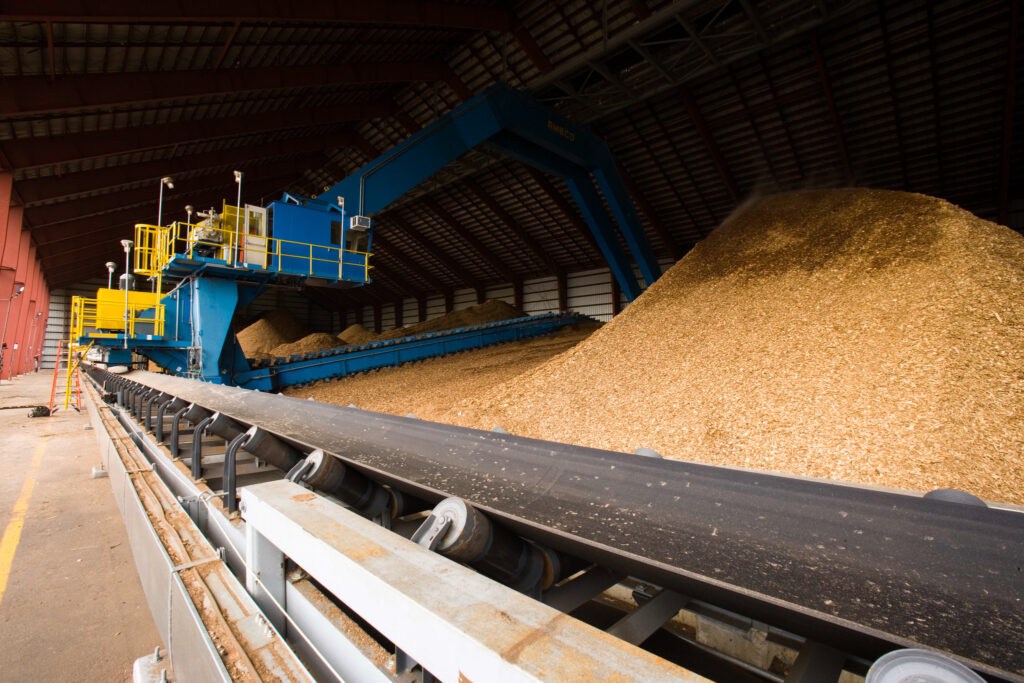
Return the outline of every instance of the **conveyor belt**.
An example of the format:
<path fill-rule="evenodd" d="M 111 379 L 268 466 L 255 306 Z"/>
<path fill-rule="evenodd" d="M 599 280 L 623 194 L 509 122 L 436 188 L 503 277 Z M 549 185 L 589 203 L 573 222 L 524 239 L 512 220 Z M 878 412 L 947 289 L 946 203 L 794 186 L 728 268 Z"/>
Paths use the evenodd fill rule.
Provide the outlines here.
<path fill-rule="evenodd" d="M 298 445 L 323 448 L 382 481 L 433 501 L 452 494 L 463 497 L 526 537 L 871 659 L 897 646 L 922 646 L 946 652 L 998 680 L 1024 680 L 1024 513 L 919 498 L 915 496 L 578 447 L 391 416 L 136 371 L 124 377 L 276 433 Z"/>
<path fill-rule="evenodd" d="M 552 334 L 567 326 L 593 320 L 577 313 L 550 313 L 455 328 L 428 333 L 341 347 L 277 358 L 270 361 L 255 361 L 254 369 L 236 374 L 231 378 L 237 386 L 269 386 L 274 390 L 321 380 L 343 377 L 351 374 L 403 364 L 498 344 Z"/>

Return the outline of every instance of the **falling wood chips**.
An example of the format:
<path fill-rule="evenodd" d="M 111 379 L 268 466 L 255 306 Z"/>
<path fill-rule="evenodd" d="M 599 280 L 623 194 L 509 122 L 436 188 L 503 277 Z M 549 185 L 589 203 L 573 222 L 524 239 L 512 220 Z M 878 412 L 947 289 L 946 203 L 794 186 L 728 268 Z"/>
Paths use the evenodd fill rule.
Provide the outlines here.
<path fill-rule="evenodd" d="M 1024 239 L 1010 230 L 982 220 L 942 200 L 914 194 L 858 189 L 801 192 L 762 198 L 744 206 L 615 319 L 577 346 L 522 374 L 479 391 L 468 378 L 461 392 L 453 379 L 445 386 L 453 406 L 443 413 L 433 409 L 420 416 L 484 429 L 498 424 L 516 434 L 629 452 L 644 445 L 672 458 L 923 490 L 955 486 L 990 500 L 1024 503 Z M 378 393 L 399 392 L 403 403 L 375 408 L 401 414 L 437 403 L 431 382 L 416 383 L 408 393 L 403 387 L 410 375 L 379 373 Z"/>

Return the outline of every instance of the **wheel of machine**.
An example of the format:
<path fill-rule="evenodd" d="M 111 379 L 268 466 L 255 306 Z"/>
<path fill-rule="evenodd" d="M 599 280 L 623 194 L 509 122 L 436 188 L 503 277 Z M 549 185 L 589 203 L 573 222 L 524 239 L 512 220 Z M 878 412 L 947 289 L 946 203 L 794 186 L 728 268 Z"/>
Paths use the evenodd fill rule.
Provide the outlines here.
<path fill-rule="evenodd" d="M 984 679 L 973 671 L 953 659 L 934 652 L 920 649 L 903 649 L 890 652 L 875 661 L 867 673 L 864 683 L 984 683 Z"/>

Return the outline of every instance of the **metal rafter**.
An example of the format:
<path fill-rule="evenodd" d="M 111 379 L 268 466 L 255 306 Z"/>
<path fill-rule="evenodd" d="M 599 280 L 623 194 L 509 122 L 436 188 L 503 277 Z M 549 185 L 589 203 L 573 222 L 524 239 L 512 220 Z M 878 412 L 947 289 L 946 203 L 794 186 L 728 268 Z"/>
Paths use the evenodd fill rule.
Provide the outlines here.
<path fill-rule="evenodd" d="M 698 105 L 690 90 L 685 86 L 680 86 L 679 92 L 693 124 L 697 130 L 733 201 L 739 203 L 741 196 L 739 189 L 711 132 L 708 128 Z"/>
<path fill-rule="evenodd" d="M 335 2 L 327 0 L 288 0 L 270 3 L 254 3 L 243 0 L 224 0 L 213 3 L 200 0 L 179 0 L 173 4 L 173 11 L 158 3 L 139 3 L 132 0 L 110 0 L 88 3 L 87 7 L 75 0 L 8 0 L 0 14 L 0 21 L 23 22 L 51 21 L 69 23 L 186 24 L 232 23 L 240 16 L 253 23 L 365 24 L 444 28 L 470 30 L 509 31 L 516 19 L 513 13 L 501 7 L 487 7 L 441 2 L 426 3 L 409 0 L 377 0 L 373 2 Z"/>
<path fill-rule="evenodd" d="M 168 101 L 173 99 L 307 87 L 314 88 L 336 85 L 398 83 L 445 80 L 453 74 L 448 66 L 439 62 L 375 62 L 324 66 L 268 67 L 225 70 L 171 71 L 128 73 L 84 74 L 50 83 L 45 76 L 25 76 L 6 79 L 6 86 L 0 93 L 0 116 L 7 117 L 46 114 L 76 110 Z"/>
<path fill-rule="evenodd" d="M 508 281 L 515 279 L 516 275 L 505 263 L 502 259 L 495 254 L 464 226 L 448 211 L 434 199 L 428 197 L 422 201 L 427 206 L 436 214 L 443 224 L 458 235 L 471 247 L 500 275 Z"/>
<path fill-rule="evenodd" d="M 53 138 L 26 138 L 0 143 L 16 170 L 41 167 L 179 145 L 279 131 L 298 132 L 310 127 L 341 125 L 390 114 L 390 104 L 370 103 L 294 111 L 286 110 L 253 115 L 183 121 L 65 135 Z M 354 133 L 348 133 L 347 145 L 361 144 Z M 331 135 L 345 135 L 340 131 Z"/>
<path fill-rule="evenodd" d="M 485 206 L 492 212 L 507 230 L 518 237 L 522 245 L 541 263 L 545 266 L 550 273 L 556 275 L 564 270 L 539 246 L 534 238 L 527 233 L 503 207 L 474 180 L 468 178 L 464 183 L 465 187 Z"/>
<path fill-rule="evenodd" d="M 448 253 L 441 249 L 433 242 L 425 238 L 404 219 L 392 211 L 377 217 L 378 223 L 383 223 L 397 229 L 414 241 L 468 286 L 475 288 L 480 285 L 479 280 L 451 257 Z"/>
<path fill-rule="evenodd" d="M 814 55 L 822 90 L 833 128 L 840 157 L 845 173 L 846 179 L 851 179 L 853 175 L 845 137 L 838 110 L 835 103 L 832 88 L 825 61 L 820 45 L 820 41 L 816 31 L 812 36 L 812 44 Z"/>

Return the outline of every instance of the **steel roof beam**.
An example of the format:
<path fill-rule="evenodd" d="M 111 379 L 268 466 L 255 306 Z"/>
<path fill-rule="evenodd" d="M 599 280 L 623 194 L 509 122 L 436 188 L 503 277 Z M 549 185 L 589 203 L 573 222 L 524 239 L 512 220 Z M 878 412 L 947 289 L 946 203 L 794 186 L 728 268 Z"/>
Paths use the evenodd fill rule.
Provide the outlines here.
<path fill-rule="evenodd" d="M 534 238 L 529 235 L 501 205 L 474 180 L 468 178 L 462 183 L 471 193 L 493 213 L 507 230 L 516 235 L 527 250 L 554 275 L 560 274 L 564 269 L 541 248 Z"/>
<path fill-rule="evenodd" d="M 481 286 L 481 282 L 467 270 L 452 258 L 448 253 L 441 249 L 434 243 L 424 237 L 410 224 L 394 212 L 390 212 L 383 216 L 390 225 L 400 230 L 419 245 L 467 285 L 475 289 Z"/>
<path fill-rule="evenodd" d="M 162 123 L 93 132 L 61 135 L 56 137 L 15 139 L 1 142 L 6 155 L 16 170 L 60 164 L 86 159 L 105 157 L 178 145 L 202 142 L 220 138 L 230 138 L 253 134 L 297 130 L 310 127 L 344 124 L 389 115 L 394 107 L 391 103 L 368 103 L 309 109 L 288 109 L 260 114 Z"/>
<path fill-rule="evenodd" d="M 627 190 L 638 210 L 646 219 L 660 239 L 666 246 L 674 261 L 678 261 L 683 255 L 683 251 L 672 236 L 662 220 L 658 217 L 650 203 L 640 189 L 627 172 L 620 162 L 618 168 Z"/>
<path fill-rule="evenodd" d="M 739 204 L 741 197 L 741 193 L 710 130 L 708 129 L 698 105 L 690 90 L 685 86 L 680 86 L 678 91 L 687 109 L 694 126 L 697 130 L 733 201 Z"/>
<path fill-rule="evenodd" d="M 37 245 L 43 250 L 55 242 L 91 237 L 98 233 L 118 228 L 132 229 L 136 223 L 147 223 L 153 219 L 152 200 L 143 204 L 125 208 L 121 210 L 82 219 L 40 228 L 32 229 L 31 234 Z M 289 184 L 294 179 L 294 175 L 271 178 L 247 184 L 242 189 L 251 196 L 258 196 L 273 192 Z M 238 186 L 233 183 L 216 188 L 206 188 L 205 193 L 192 200 L 192 204 L 198 207 L 219 206 L 227 196 L 234 197 L 235 192 L 222 192 Z"/>
<path fill-rule="evenodd" d="M 427 197 L 423 200 L 424 204 L 430 208 L 439 218 L 441 222 L 467 242 L 492 268 L 508 281 L 513 281 L 517 275 L 506 265 L 504 261 L 495 254 L 464 226 L 449 212 L 440 205 L 435 199 Z"/>
<path fill-rule="evenodd" d="M 338 85 L 392 83 L 444 80 L 450 76 L 451 69 L 442 62 L 377 62 L 341 64 L 330 66 L 265 67 L 224 70 L 192 70 L 91 74 L 83 74 L 50 83 L 46 76 L 24 76 L 5 79 L 5 87 L 0 92 L 0 116 L 9 117 L 138 104 L 192 97 L 215 96 L 231 93 L 263 91 L 286 88 L 310 88 Z"/>
<path fill-rule="evenodd" d="M 324 149 L 346 146 L 352 142 L 352 134 L 346 133 L 322 137 L 308 137 L 265 144 L 251 145 L 191 155 L 188 149 L 179 149 L 173 158 L 87 170 L 64 174 L 18 180 L 16 186 L 26 206 L 42 202 L 64 199 L 72 199 L 79 194 L 110 189 L 146 181 L 158 182 L 161 177 L 183 173 L 192 173 L 230 166 L 239 166 L 267 159 L 276 159 L 287 156 L 319 154 Z"/>
<path fill-rule="evenodd" d="M 373 241 L 384 249 L 387 255 L 409 270 L 437 291 L 441 292 L 450 287 L 432 273 L 421 264 L 409 256 L 394 244 L 391 239 L 375 231 Z"/>
<path fill-rule="evenodd" d="M 530 174 L 534 181 L 562 215 L 597 253 L 601 253 L 596 241 L 590 229 L 579 214 L 559 192 L 548 177 L 530 166 L 525 167 Z"/>
<path fill-rule="evenodd" d="M 156 221 L 156 204 L 159 186 L 155 185 L 90 197 L 26 209 L 25 220 L 31 227 L 36 228 L 84 218 L 127 205 L 135 205 L 151 200 L 154 208 L 152 219 Z M 180 179 L 173 190 L 164 190 L 165 217 L 181 214 L 181 208 L 198 189 L 204 190 L 222 181 L 221 187 L 231 187 L 226 182 L 233 179 L 231 173 L 223 171 L 193 177 Z M 294 160 L 249 167 L 243 170 L 254 175 L 272 173 L 274 177 L 297 175 L 319 160 L 319 155 Z M 172 204 L 176 201 L 183 202 L 178 207 Z M 247 174 L 250 183 L 256 179 Z"/>
<path fill-rule="evenodd" d="M 847 179 L 851 179 L 853 175 L 844 132 L 834 98 L 830 80 L 817 32 L 812 34 L 812 46 L 823 93 L 829 113 L 834 131 L 837 146 Z"/>
<path fill-rule="evenodd" d="M 1017 42 L 1020 19 L 1020 1 L 1012 0 L 1008 46 L 1008 59 L 1005 84 L 1001 160 L 998 185 L 998 222 L 1004 225 L 1008 224 L 1008 207 L 1011 160 L 1011 149 L 1013 141 L 1013 125 L 1015 105 L 1015 68 L 1017 57 Z"/>
<path fill-rule="evenodd" d="M 484 7 L 442 2 L 427 3 L 410 0 L 377 0 L 373 2 L 336 2 L 332 0 L 286 0 L 268 3 L 255 3 L 244 0 L 226 0 L 213 3 L 202 0 L 178 0 L 171 6 L 154 3 L 140 3 L 133 0 L 104 0 L 100 2 L 82 2 L 78 0 L 10 0 L 0 15 L 0 21 L 34 22 L 47 21 L 71 23 L 232 24 L 240 18 L 253 23 L 308 23 L 320 26 L 327 24 L 377 24 L 422 27 L 435 27 L 468 30 L 510 31 L 516 15 L 500 7 Z"/>

